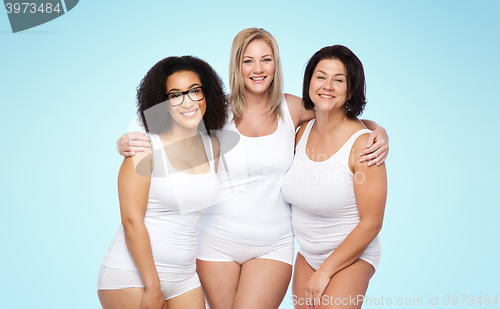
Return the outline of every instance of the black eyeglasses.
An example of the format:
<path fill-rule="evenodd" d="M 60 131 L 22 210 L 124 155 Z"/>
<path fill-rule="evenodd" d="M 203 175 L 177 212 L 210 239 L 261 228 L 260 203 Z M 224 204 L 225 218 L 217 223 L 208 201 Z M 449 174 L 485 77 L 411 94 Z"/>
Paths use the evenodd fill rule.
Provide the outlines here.
<path fill-rule="evenodd" d="M 171 92 L 165 95 L 165 99 L 168 101 L 171 106 L 177 106 L 182 104 L 184 100 L 184 96 L 187 94 L 190 100 L 195 102 L 200 101 L 204 99 L 204 88 L 203 86 L 199 86 L 193 88 L 186 91 L 177 91 Z"/>

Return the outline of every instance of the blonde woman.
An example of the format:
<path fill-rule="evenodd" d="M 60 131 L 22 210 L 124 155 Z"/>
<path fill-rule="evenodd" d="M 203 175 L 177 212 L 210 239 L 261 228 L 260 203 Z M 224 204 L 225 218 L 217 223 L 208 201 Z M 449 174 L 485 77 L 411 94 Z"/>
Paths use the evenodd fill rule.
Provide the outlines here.
<path fill-rule="evenodd" d="M 273 36 L 263 29 L 249 28 L 238 33 L 232 44 L 230 61 L 231 113 L 229 120 L 218 135 L 221 146 L 221 157 L 223 164 L 219 165 L 220 175 L 226 175 L 225 184 L 221 183 L 221 190 L 231 191 L 230 197 L 211 207 L 200 224 L 197 269 L 208 302 L 211 308 L 223 309 L 236 308 L 277 308 L 283 299 L 291 279 L 294 248 L 289 205 L 281 196 L 280 189 L 283 177 L 293 160 L 295 131 L 304 122 L 314 118 L 314 111 L 306 111 L 302 104 L 302 99 L 282 92 L 283 81 L 278 46 Z M 367 125 L 375 130 L 370 139 L 370 147 L 364 151 L 364 158 L 372 164 L 379 164 L 385 160 L 388 149 L 386 131 L 368 120 Z M 136 131 L 123 136 L 119 145 L 121 155 L 129 156 L 147 146 L 147 138 Z M 239 142 L 234 148 L 225 152 L 234 139 L 234 134 L 239 135 Z"/>

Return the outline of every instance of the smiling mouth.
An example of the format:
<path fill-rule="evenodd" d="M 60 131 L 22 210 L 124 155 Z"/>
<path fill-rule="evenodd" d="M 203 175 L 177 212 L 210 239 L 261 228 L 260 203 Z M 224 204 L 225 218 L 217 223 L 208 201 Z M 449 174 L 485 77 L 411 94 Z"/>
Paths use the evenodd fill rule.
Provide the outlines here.
<path fill-rule="evenodd" d="M 181 112 L 182 115 L 186 117 L 192 117 L 197 113 L 199 109 L 194 110 L 185 112 Z"/>
<path fill-rule="evenodd" d="M 267 77 L 250 77 L 251 80 L 256 81 L 261 81 L 265 79 Z"/>
<path fill-rule="evenodd" d="M 322 94 L 319 94 L 319 96 L 323 98 L 327 98 L 331 99 L 332 98 L 336 98 L 334 96 Z"/>

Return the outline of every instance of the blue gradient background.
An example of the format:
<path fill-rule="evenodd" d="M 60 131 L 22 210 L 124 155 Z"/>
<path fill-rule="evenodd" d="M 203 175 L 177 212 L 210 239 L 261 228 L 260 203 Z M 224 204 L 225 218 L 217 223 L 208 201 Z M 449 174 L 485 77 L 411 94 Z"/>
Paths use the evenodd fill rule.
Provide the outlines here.
<path fill-rule="evenodd" d="M 115 143 L 135 114 L 135 89 L 150 67 L 165 56 L 191 54 L 210 62 L 227 83 L 229 52 L 233 37 L 242 29 L 253 26 L 262 27 L 271 32 L 279 42 L 285 77 L 285 91 L 297 95 L 301 94 L 301 80 L 305 63 L 316 50 L 327 45 L 342 44 L 352 49 L 364 63 L 367 80 L 367 108 L 363 117 L 377 121 L 389 131 L 391 149 L 388 161 L 389 191 L 384 228 L 382 232 L 383 255 L 380 267 L 370 283 L 367 298 L 422 298 L 425 307 L 429 298 L 439 296 L 439 307 L 444 307 L 444 295 L 500 295 L 499 240 L 499 169 L 496 157 L 500 151 L 497 127 L 500 109 L 498 100 L 500 40 L 499 1 L 254 1 L 242 3 L 217 1 L 190 2 L 158 1 L 111 1 L 82 1 L 69 13 L 44 25 L 12 35 L 6 13 L 0 13 L 0 111 L 3 119 L 0 123 L 2 157 L 0 235 L 0 308 L 100 308 L 96 293 L 96 277 L 101 260 L 120 222 L 116 183 L 117 173 L 122 160 L 115 150 Z M 291 308 L 288 294 L 280 308 Z"/>

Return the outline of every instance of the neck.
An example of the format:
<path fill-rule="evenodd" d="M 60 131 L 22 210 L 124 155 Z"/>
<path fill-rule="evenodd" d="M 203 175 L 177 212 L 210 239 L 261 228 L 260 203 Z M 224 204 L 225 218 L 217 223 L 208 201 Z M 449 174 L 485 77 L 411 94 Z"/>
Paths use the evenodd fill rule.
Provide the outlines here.
<path fill-rule="evenodd" d="M 164 133 L 159 136 L 166 140 L 172 142 L 177 142 L 182 141 L 188 145 L 186 146 L 192 145 L 194 142 L 193 136 L 199 135 L 198 128 L 187 128 L 180 126 L 179 126 L 174 123 L 173 122 L 171 128 Z"/>
<path fill-rule="evenodd" d="M 348 119 L 346 115 L 345 107 L 344 109 L 343 105 L 340 109 L 333 110 L 328 112 L 316 111 L 316 127 L 319 137 L 326 136 L 330 136 L 336 134 L 338 131 Z"/>
<path fill-rule="evenodd" d="M 246 111 L 259 111 L 266 110 L 269 102 L 268 92 L 265 92 L 261 94 L 256 94 L 248 93 L 248 91 L 245 95 Z"/>

